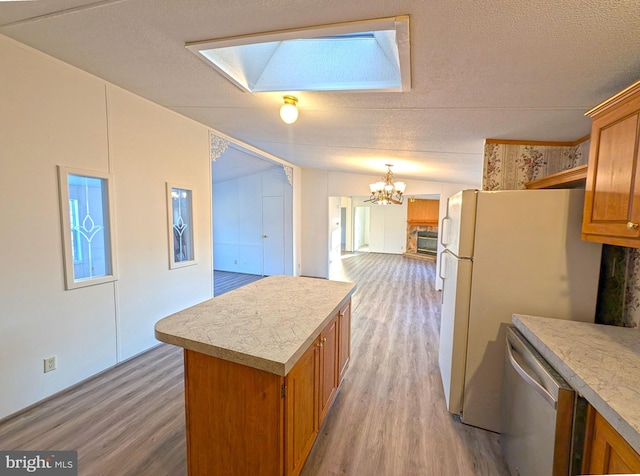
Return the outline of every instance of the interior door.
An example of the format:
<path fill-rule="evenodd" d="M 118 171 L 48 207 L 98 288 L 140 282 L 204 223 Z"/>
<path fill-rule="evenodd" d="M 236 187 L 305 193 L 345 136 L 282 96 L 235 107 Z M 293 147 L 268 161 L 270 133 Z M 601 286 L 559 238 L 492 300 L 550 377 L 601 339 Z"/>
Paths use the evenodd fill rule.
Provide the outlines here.
<path fill-rule="evenodd" d="M 274 197 L 263 197 L 262 216 L 263 238 L 263 275 L 267 276 L 278 275 L 283 275 L 285 271 L 284 246 L 284 197 L 272 196 Z"/>

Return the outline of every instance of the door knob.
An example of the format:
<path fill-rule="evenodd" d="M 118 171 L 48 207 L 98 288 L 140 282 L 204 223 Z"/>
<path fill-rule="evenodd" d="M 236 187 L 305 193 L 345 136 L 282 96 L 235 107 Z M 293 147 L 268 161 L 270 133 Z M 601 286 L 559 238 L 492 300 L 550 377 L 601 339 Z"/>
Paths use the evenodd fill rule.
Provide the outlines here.
<path fill-rule="evenodd" d="M 638 223 L 628 222 L 627 224 L 627 228 L 630 229 L 637 229 L 639 228 L 639 224 Z"/>

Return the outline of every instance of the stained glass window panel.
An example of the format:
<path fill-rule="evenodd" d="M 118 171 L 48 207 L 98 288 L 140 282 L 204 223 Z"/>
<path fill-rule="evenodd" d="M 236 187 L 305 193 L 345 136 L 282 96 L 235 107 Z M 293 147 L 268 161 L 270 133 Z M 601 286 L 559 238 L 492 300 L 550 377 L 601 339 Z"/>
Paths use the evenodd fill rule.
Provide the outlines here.
<path fill-rule="evenodd" d="M 170 233 L 172 244 L 172 264 L 176 265 L 189 263 L 194 261 L 193 223 L 192 222 L 193 215 L 192 210 L 192 191 L 188 189 L 175 187 L 170 187 L 170 220 L 171 226 Z"/>
<path fill-rule="evenodd" d="M 71 226 L 72 245 L 74 262 L 73 267 L 74 280 L 78 280 L 106 276 L 111 274 L 110 264 L 111 262 L 109 240 L 110 233 L 108 215 L 108 191 L 106 179 L 69 174 L 68 179 L 68 189 L 70 204 L 73 203 Z"/>

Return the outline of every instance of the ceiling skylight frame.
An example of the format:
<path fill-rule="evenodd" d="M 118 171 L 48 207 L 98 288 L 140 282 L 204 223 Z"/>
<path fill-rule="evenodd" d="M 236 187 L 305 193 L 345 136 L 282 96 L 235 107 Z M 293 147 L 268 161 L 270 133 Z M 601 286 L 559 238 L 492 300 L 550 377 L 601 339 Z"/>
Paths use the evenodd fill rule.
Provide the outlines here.
<path fill-rule="evenodd" d="M 355 90 L 367 92 L 405 92 L 411 90 L 410 46 L 409 15 L 399 16 L 302 28 L 200 41 L 186 43 L 185 47 L 208 65 L 217 71 L 240 89 L 246 92 L 299 91 L 336 90 Z M 367 33 L 385 32 L 393 30 L 397 52 L 397 58 L 393 58 L 390 62 L 397 61 L 399 80 L 393 86 L 345 88 L 303 88 L 287 87 L 280 89 L 253 90 L 247 78 L 243 77 L 244 71 L 228 71 L 208 59 L 204 52 L 220 48 L 227 48 L 259 44 L 282 42 L 293 40 L 336 38 Z"/>

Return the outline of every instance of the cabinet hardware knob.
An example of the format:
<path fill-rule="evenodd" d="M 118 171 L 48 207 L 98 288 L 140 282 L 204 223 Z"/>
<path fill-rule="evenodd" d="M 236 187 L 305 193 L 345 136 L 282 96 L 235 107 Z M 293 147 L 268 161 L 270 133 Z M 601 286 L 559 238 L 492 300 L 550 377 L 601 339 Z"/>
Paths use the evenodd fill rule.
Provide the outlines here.
<path fill-rule="evenodd" d="M 639 224 L 638 223 L 628 222 L 627 224 L 627 228 L 630 229 L 637 229 L 639 228 Z"/>
<path fill-rule="evenodd" d="M 267 238 L 268 236 L 265 234 L 262 235 L 263 238 Z"/>
<path fill-rule="evenodd" d="M 322 338 L 322 341 L 323 343 L 327 341 L 327 340 L 326 336 L 325 338 Z"/>

